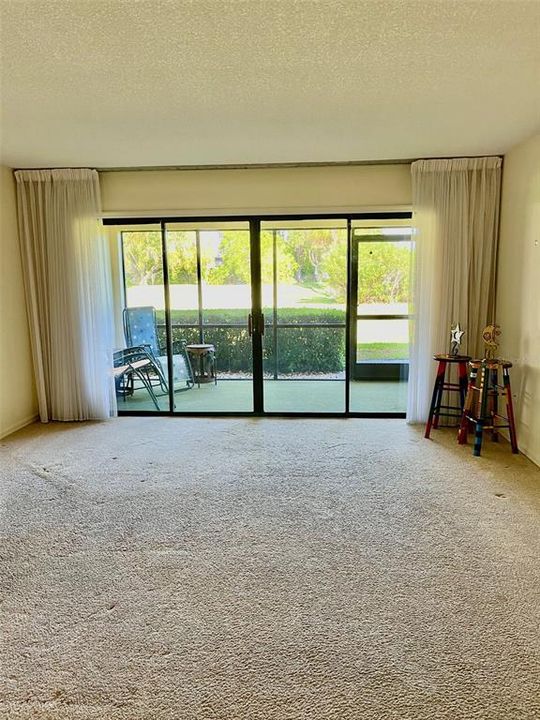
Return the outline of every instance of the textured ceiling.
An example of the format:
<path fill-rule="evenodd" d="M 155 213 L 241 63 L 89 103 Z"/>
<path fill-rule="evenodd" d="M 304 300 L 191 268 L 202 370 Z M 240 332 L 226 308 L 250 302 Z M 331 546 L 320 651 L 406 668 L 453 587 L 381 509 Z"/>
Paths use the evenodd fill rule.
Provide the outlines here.
<path fill-rule="evenodd" d="M 378 0 L 246 0 L 147 1 L 77 0 L 50 1 L 0 0 L 2 23 L 2 162 L 15 167 L 62 166 L 110 167 L 372 160 L 501 153 L 540 127 L 540 2 L 536 0 Z"/>

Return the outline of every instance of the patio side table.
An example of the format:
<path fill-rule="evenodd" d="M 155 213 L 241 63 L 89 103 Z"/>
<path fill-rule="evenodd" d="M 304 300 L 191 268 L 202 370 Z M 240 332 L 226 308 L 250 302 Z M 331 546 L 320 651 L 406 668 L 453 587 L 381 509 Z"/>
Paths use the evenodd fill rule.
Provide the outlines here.
<path fill-rule="evenodd" d="M 217 372 L 215 352 L 215 346 L 211 344 L 190 344 L 185 347 L 190 356 L 194 370 L 194 379 L 200 389 L 201 384 L 214 382 L 217 386 Z"/>

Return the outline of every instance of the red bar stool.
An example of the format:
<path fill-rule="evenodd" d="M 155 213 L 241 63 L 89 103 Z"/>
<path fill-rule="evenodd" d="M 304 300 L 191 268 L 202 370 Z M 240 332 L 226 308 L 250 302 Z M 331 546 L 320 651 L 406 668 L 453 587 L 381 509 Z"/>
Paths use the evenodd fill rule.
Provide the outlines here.
<path fill-rule="evenodd" d="M 459 355 L 438 354 L 433 356 L 438 363 L 437 373 L 435 381 L 429 415 L 425 430 L 425 438 L 429 438 L 432 427 L 437 430 L 439 424 L 439 417 L 443 416 L 454 418 L 459 421 L 461 419 L 465 402 L 467 387 L 467 364 L 471 360 L 471 356 Z M 459 392 L 459 405 L 442 405 L 443 391 Z M 458 382 L 450 382 L 450 371 L 447 379 L 446 374 L 447 368 L 457 363 L 458 369 Z"/>

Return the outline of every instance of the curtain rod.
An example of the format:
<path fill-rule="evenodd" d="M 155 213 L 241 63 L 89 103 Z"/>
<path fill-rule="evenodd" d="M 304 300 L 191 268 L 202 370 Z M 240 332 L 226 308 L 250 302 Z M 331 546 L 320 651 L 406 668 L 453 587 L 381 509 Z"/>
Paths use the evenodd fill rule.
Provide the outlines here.
<path fill-rule="evenodd" d="M 487 157 L 496 157 L 503 158 L 502 154 L 495 153 L 491 154 L 448 156 L 440 155 L 429 157 L 416 158 L 355 161 L 346 161 L 267 163 L 189 165 L 118 167 L 97 167 L 98 172 L 126 172 L 180 170 L 228 170 L 273 169 L 320 167 L 346 167 L 390 165 L 408 165 L 419 160 L 480 158 Z"/>
<path fill-rule="evenodd" d="M 65 166 L 29 168 L 11 168 L 15 170 L 30 170 L 87 168 L 96 170 L 101 173 L 112 172 L 174 171 L 221 170 L 277 169 L 319 167 L 346 167 L 392 165 L 408 165 L 419 160 L 454 159 L 480 158 L 487 157 L 497 157 L 503 159 L 504 155 L 497 153 L 492 154 L 448 156 L 441 155 L 417 158 L 358 161 L 312 162 L 270 163 L 238 164 L 179 165 L 153 166 L 102 167 L 80 165 L 82 166 Z"/>
<path fill-rule="evenodd" d="M 292 168 L 315 167 L 340 167 L 374 165 L 410 164 L 414 159 L 398 159 L 396 160 L 380 160 L 364 161 L 306 162 L 235 164 L 182 165 L 152 166 L 118 167 L 97 167 L 98 172 L 124 172 L 129 171 L 136 172 L 140 171 L 193 170 L 229 170 L 252 169 L 269 169 Z"/>

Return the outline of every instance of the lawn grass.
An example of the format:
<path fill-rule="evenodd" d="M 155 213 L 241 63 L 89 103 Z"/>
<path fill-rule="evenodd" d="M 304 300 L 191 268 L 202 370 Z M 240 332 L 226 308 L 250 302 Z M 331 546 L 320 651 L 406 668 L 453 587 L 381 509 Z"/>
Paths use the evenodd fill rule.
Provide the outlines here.
<path fill-rule="evenodd" d="M 357 343 L 357 361 L 398 360 L 408 360 L 409 354 L 409 347 L 407 343 Z"/>

